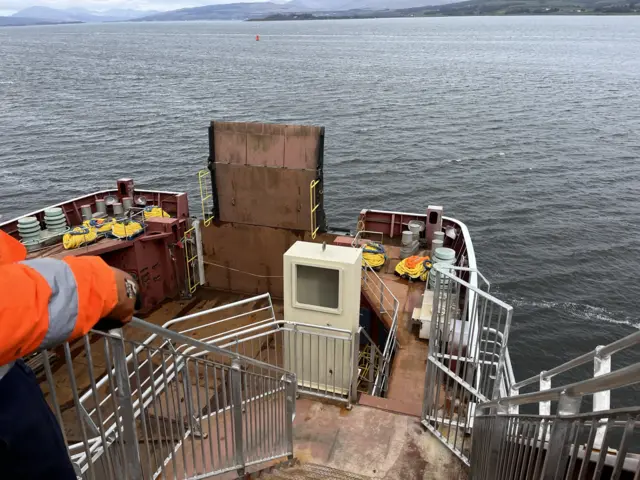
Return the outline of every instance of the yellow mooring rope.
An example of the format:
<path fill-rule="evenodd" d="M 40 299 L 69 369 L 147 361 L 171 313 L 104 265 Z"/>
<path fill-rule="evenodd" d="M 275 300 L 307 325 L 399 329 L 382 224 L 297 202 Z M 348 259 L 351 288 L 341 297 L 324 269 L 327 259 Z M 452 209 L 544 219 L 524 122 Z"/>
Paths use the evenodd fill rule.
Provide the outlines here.
<path fill-rule="evenodd" d="M 111 235 L 117 238 L 122 239 L 130 239 L 141 233 L 145 229 L 140 223 L 133 221 L 116 221 L 113 226 L 111 231 Z"/>
<path fill-rule="evenodd" d="M 116 222 L 115 218 L 110 220 L 100 219 L 92 219 L 90 220 L 86 220 L 82 223 L 86 227 L 95 229 L 99 233 L 103 234 L 111 231 L 113 226 Z"/>
<path fill-rule="evenodd" d="M 159 217 L 170 217 L 170 215 L 161 208 L 156 206 L 149 206 L 144 208 L 144 218 L 145 220 L 150 218 Z"/>
<path fill-rule="evenodd" d="M 368 265 L 376 271 L 380 270 L 385 263 L 387 258 L 384 247 L 380 244 L 375 242 L 370 242 L 363 248 L 362 265 L 364 266 Z"/>
<path fill-rule="evenodd" d="M 395 274 L 406 279 L 426 281 L 432 265 L 429 257 L 411 256 L 399 262 L 395 269 Z"/>
<path fill-rule="evenodd" d="M 82 225 L 84 226 L 76 226 L 63 236 L 63 245 L 65 249 L 73 249 L 92 242 L 96 240 L 98 236 L 96 229 Z"/>

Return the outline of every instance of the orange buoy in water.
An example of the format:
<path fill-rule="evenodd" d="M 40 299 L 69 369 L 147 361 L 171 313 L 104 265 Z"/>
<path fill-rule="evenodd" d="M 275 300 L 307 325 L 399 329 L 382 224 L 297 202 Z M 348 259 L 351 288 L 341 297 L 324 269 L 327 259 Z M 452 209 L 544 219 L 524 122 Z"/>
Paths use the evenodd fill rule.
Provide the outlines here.
<path fill-rule="evenodd" d="M 260 36 L 258 35 L 256 35 L 256 41 L 260 41 Z"/>

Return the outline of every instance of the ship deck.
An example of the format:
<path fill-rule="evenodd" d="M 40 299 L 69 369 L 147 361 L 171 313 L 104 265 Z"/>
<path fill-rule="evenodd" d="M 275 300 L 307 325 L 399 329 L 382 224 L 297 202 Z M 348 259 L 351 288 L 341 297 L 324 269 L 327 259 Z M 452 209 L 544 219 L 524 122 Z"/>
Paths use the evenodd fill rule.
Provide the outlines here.
<path fill-rule="evenodd" d="M 424 382 L 428 345 L 426 341 L 418 339 L 417 330 L 411 319 L 413 309 L 420 305 L 424 282 L 410 282 L 394 275 L 393 271 L 399 259 L 399 247 L 389 247 L 388 252 L 389 260 L 379 275 L 400 302 L 398 333 L 398 348 L 392 367 L 387 398 L 374 397 L 363 394 L 360 399 L 361 404 L 393 412 L 419 417 L 424 393 Z M 164 302 L 143 318 L 147 321 L 161 326 L 173 319 L 186 316 L 232 303 L 250 297 L 246 295 L 227 292 L 206 288 L 199 288 L 192 298 Z M 52 367 L 54 381 L 56 385 L 57 401 L 61 407 L 67 438 L 71 441 L 82 441 L 73 409 L 73 391 L 64 362 L 64 352 L 60 349 L 53 352 Z M 72 357 L 77 391 L 82 392 L 90 387 L 89 367 L 84 348 L 72 344 L 70 349 Z M 256 301 L 237 308 L 228 309 L 218 315 L 211 314 L 186 320 L 171 329 L 186 330 L 222 318 L 257 309 L 262 306 Z M 258 314 L 188 333 L 194 338 L 199 339 L 253 323 L 262 319 Z M 92 348 L 91 353 L 94 377 L 98 378 L 105 374 L 107 362 L 103 348 Z M 280 364 L 282 359 L 275 359 L 276 352 L 253 347 L 250 352 L 242 349 L 239 353 L 266 361 L 268 355 L 272 355 L 271 361 Z M 142 342 L 150 335 L 146 332 L 131 328 L 126 331 L 127 340 Z M 276 320 L 285 318 L 282 300 L 272 299 Z M 45 393 L 49 398 L 44 372 L 36 360 L 33 365 L 39 373 Z"/>
<path fill-rule="evenodd" d="M 399 277 L 394 274 L 395 268 L 400 260 L 400 246 L 384 244 L 388 259 L 378 275 L 399 301 L 398 327 L 397 331 L 398 347 L 391 370 L 389 386 L 386 398 L 368 397 L 363 398 L 361 403 L 415 416 L 420 416 L 423 401 L 426 364 L 428 352 L 428 341 L 418 339 L 418 326 L 412 321 L 412 315 L 415 308 L 420 307 L 425 286 L 424 282 L 414 282 Z M 379 305 L 376 298 L 368 297 L 370 302 L 375 306 Z M 418 255 L 427 255 L 426 251 L 420 251 Z M 384 315 L 382 320 L 388 323 L 389 319 Z"/>

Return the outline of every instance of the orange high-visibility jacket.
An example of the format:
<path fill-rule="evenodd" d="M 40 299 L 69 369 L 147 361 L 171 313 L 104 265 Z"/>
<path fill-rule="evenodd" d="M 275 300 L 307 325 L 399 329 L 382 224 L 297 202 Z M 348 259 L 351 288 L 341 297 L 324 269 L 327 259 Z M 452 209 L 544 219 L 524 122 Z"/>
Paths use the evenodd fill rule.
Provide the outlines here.
<path fill-rule="evenodd" d="M 24 245 L 0 230 L 0 367 L 36 351 L 78 338 L 85 334 L 103 317 L 107 316 L 118 303 L 118 291 L 114 272 L 100 257 L 68 257 L 63 260 L 43 258 L 27 260 Z"/>

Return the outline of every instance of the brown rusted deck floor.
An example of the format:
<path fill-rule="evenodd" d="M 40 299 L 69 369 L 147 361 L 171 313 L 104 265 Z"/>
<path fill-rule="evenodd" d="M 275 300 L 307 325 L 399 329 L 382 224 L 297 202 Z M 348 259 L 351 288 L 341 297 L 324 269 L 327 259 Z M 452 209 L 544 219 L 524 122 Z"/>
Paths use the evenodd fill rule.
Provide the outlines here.
<path fill-rule="evenodd" d="M 324 465 L 347 472 L 384 480 L 455 479 L 467 478 L 466 473 L 444 445 L 421 426 L 418 419 L 409 416 L 357 405 L 350 411 L 340 407 L 301 398 L 297 403 L 297 412 L 294 427 L 294 439 L 295 455 L 300 461 Z"/>
<path fill-rule="evenodd" d="M 350 409 L 305 398 L 297 399 L 293 434 L 294 456 L 298 462 L 327 466 L 349 474 L 354 474 L 373 479 L 396 480 L 459 480 L 468 478 L 466 470 L 440 441 L 426 431 L 417 419 L 411 416 L 358 405 Z M 180 449 L 175 458 L 179 479 L 185 474 L 192 475 L 203 472 L 200 439 L 188 439 L 185 445 L 186 464 Z M 261 478 L 251 473 L 285 461 L 284 457 L 277 460 L 248 468 L 247 472 L 251 478 Z M 229 472 L 217 478 L 228 480 L 238 478 L 235 472 Z M 193 467 L 191 446 L 195 447 L 196 468 Z M 173 472 L 173 465 L 168 465 L 167 472 Z"/>
<path fill-rule="evenodd" d="M 382 402 L 376 399 L 364 397 L 361 403 L 398 412 L 409 413 L 416 416 L 420 415 L 424 393 L 424 386 L 427 356 L 428 352 L 428 341 L 418 339 L 418 327 L 413 325 L 411 317 L 414 308 L 421 305 L 425 282 L 413 282 L 400 278 L 394 274 L 395 268 L 400 259 L 400 248 L 396 246 L 385 246 L 388 258 L 387 262 L 378 274 L 385 284 L 398 300 L 400 305 L 399 310 L 397 336 L 399 345 L 395 357 L 390 375 L 389 387 L 386 399 Z M 366 293 L 368 301 L 376 308 L 379 304 L 375 297 Z M 390 318 L 384 314 L 383 320 L 390 328 Z"/>

